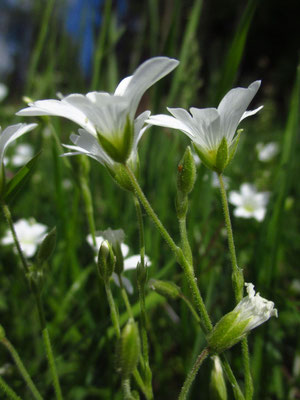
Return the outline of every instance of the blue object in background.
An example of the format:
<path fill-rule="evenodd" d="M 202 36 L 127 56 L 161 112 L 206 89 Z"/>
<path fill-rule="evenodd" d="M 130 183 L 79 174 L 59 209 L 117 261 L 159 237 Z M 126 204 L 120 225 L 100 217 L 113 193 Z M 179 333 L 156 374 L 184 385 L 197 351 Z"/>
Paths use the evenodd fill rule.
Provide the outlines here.
<path fill-rule="evenodd" d="M 79 43 L 79 64 L 86 79 L 91 75 L 94 49 L 95 47 L 95 39 L 99 28 L 102 22 L 102 12 L 105 0 L 69 0 L 68 5 L 65 26 L 66 31 L 73 39 Z M 118 17 L 122 17 L 127 11 L 127 0 L 122 0 L 117 2 L 117 13 Z"/>

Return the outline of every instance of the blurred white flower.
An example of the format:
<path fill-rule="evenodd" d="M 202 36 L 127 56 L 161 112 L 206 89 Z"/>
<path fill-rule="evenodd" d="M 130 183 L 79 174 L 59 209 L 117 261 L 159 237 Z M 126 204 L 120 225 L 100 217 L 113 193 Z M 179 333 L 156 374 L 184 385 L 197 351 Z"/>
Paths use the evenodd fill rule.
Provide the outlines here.
<path fill-rule="evenodd" d="M 236 88 L 229 91 L 224 97 L 217 108 L 208 108 L 200 109 L 192 107 L 187 111 L 181 108 L 167 108 L 172 115 L 154 115 L 147 119 L 146 123 L 180 130 L 190 138 L 199 157 L 207 167 L 220 172 L 219 170 L 217 155 L 219 147 L 223 139 L 225 139 L 228 153 L 224 162 L 224 168 L 229 162 L 235 151 L 235 134 L 238 126 L 241 121 L 246 118 L 257 113 L 262 107 L 256 109 L 251 111 L 246 110 L 261 85 L 261 81 L 255 81 L 247 88 Z"/>
<path fill-rule="evenodd" d="M 124 270 L 125 272 L 129 270 L 136 269 L 137 265 L 140 261 L 140 254 L 130 256 L 128 257 L 129 250 L 129 246 L 124 243 L 120 243 L 121 250 L 124 260 Z M 93 249 L 96 255 L 95 260 L 97 263 L 97 258 L 100 247 L 102 242 L 106 240 L 103 236 L 96 236 L 96 246 L 94 246 L 92 236 L 90 233 L 87 237 L 87 241 Z M 133 287 L 129 279 L 121 275 L 122 282 L 128 293 L 133 294 Z M 116 273 L 113 273 L 112 277 L 115 283 L 119 286 L 119 279 Z M 147 255 L 145 255 L 145 264 L 148 268 L 151 264 L 151 261 Z"/>
<path fill-rule="evenodd" d="M 85 95 L 79 94 L 72 94 L 60 100 L 43 100 L 32 103 L 26 108 L 19 111 L 17 115 L 33 116 L 46 115 L 61 116 L 73 121 L 83 128 L 79 132 L 79 136 L 72 135 L 71 139 L 75 146 L 69 146 L 71 150 L 88 155 L 105 164 L 110 164 L 114 161 L 124 162 L 130 157 L 134 147 L 137 143 L 145 121 L 149 117 L 150 111 L 142 113 L 138 118 L 134 119 L 140 100 L 147 89 L 174 69 L 179 64 L 177 60 L 165 57 L 155 57 L 146 61 L 137 68 L 133 75 L 126 78 L 121 81 L 113 94 L 102 92 L 90 92 Z"/>
<path fill-rule="evenodd" d="M 32 158 L 33 154 L 33 148 L 31 145 L 27 144 L 24 143 L 17 146 L 16 147 L 14 151 L 14 155 L 12 156 L 11 161 L 12 165 L 17 167 L 21 166 L 25 164 Z"/>
<path fill-rule="evenodd" d="M 279 151 L 279 147 L 278 143 L 274 142 L 270 142 L 266 144 L 264 144 L 260 142 L 261 143 L 257 143 L 256 148 L 256 150 L 258 154 L 258 159 L 262 162 L 266 162 L 270 161 L 277 155 Z"/>
<path fill-rule="evenodd" d="M 0 102 L 6 97 L 8 93 L 8 89 L 6 85 L 2 83 L 0 83 Z"/>
<path fill-rule="evenodd" d="M 20 244 L 21 248 L 27 258 L 32 257 L 35 253 L 39 244 L 40 244 L 45 236 L 47 230 L 47 226 L 36 222 L 33 218 L 28 219 L 30 220 L 22 219 L 18 220 L 14 225 L 15 231 Z M 1 244 L 5 245 L 9 245 L 14 244 L 14 240 L 11 231 L 9 229 L 1 240 Z"/>
<path fill-rule="evenodd" d="M 22 123 L 14 125 L 9 126 L 1 132 L 1 127 L 0 130 L 0 166 L 1 166 L 7 146 L 13 141 L 20 137 L 21 136 L 25 133 L 33 129 L 38 125 L 36 124 L 20 124 Z"/>
<path fill-rule="evenodd" d="M 248 183 L 243 183 L 240 188 L 240 192 L 234 191 L 229 192 L 229 202 L 236 207 L 233 212 L 236 217 L 249 218 L 254 218 L 259 221 L 261 221 L 265 218 L 266 208 L 270 194 L 269 192 L 257 192 L 256 187 Z"/>

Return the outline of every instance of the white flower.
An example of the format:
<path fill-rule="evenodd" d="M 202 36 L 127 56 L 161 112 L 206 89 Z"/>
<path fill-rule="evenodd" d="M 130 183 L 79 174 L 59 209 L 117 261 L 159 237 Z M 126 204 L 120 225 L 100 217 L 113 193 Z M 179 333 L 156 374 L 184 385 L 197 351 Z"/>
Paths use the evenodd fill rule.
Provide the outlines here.
<path fill-rule="evenodd" d="M 258 153 L 258 159 L 262 162 L 267 162 L 271 160 L 278 154 L 279 150 L 279 148 L 278 143 L 274 142 L 270 142 L 266 144 L 261 143 L 257 143 L 256 148 L 256 149 Z"/>
<path fill-rule="evenodd" d="M 113 94 L 102 92 L 90 92 L 85 95 L 79 94 L 72 94 L 60 100 L 41 100 L 30 104 L 28 108 L 21 110 L 16 114 L 29 116 L 46 115 L 60 116 L 71 120 L 81 126 L 85 132 L 80 131 L 79 137 L 71 139 L 77 147 L 76 151 L 90 154 L 102 162 L 107 163 L 107 155 L 115 161 L 124 163 L 131 155 L 134 143 L 134 136 L 139 135 L 145 120 L 150 114 L 145 113 L 134 121 L 137 108 L 142 96 L 147 89 L 174 69 L 178 64 L 177 60 L 164 57 L 155 57 L 146 61 L 137 69 L 133 75 L 126 78 L 121 81 Z M 101 150 L 94 148 L 94 138 L 98 139 L 101 145 Z M 139 141 L 135 137 L 135 142 Z"/>
<path fill-rule="evenodd" d="M 25 143 L 17 146 L 14 151 L 14 155 L 12 156 L 11 161 L 12 165 L 16 167 L 19 167 L 25 164 L 32 158 L 33 154 L 33 149 L 31 145 Z"/>
<path fill-rule="evenodd" d="M 244 297 L 232 311 L 222 317 L 218 323 L 217 323 L 208 337 L 208 343 L 211 350 L 217 353 L 221 352 L 231 347 L 243 338 L 248 333 L 253 329 L 267 321 L 272 316 L 278 317 L 278 311 L 274 307 L 274 303 L 262 297 L 257 292 L 255 295 L 254 285 L 251 283 L 245 283 L 246 288 L 248 295 Z"/>
<path fill-rule="evenodd" d="M 8 89 L 6 85 L 2 83 L 0 83 L 0 102 L 6 97 L 8 93 Z"/>
<path fill-rule="evenodd" d="M 124 271 L 133 270 L 131 269 L 136 269 L 137 265 L 140 261 L 140 255 L 134 255 L 128 257 L 129 250 L 129 246 L 124 243 L 120 243 L 121 250 L 124 260 Z M 96 247 L 93 243 L 93 239 L 91 234 L 87 235 L 87 240 L 91 247 L 93 248 L 96 255 L 95 260 L 97 263 L 97 255 L 99 251 L 102 242 L 106 240 L 103 236 L 96 236 Z M 121 275 L 122 282 L 128 293 L 133 294 L 133 287 L 129 279 Z M 113 273 L 112 277 L 115 283 L 119 286 L 119 278 L 116 273 Z M 145 265 L 150 267 L 151 263 L 149 257 L 145 254 Z"/>
<path fill-rule="evenodd" d="M 38 125 L 36 124 L 20 124 L 22 123 L 14 125 L 9 126 L 1 132 L 1 127 L 0 130 L 0 165 L 2 164 L 5 152 L 7 147 L 11 142 L 15 140 L 21 136 L 25 133 L 33 129 Z"/>
<path fill-rule="evenodd" d="M 241 184 L 240 192 L 234 191 L 229 192 L 229 202 L 236 207 L 233 212 L 235 216 L 245 218 L 254 218 L 259 221 L 261 221 L 264 219 L 266 211 L 266 206 L 268 202 L 270 194 L 269 192 L 257 192 L 256 188 L 252 185 L 248 183 Z"/>
<path fill-rule="evenodd" d="M 47 226 L 36 222 L 33 218 L 28 219 L 30 220 L 21 219 L 14 224 L 15 231 L 20 244 L 21 248 L 27 258 L 32 257 L 35 253 L 39 244 L 41 243 L 44 237 L 47 230 Z M 14 240 L 11 231 L 7 229 L 6 235 L 2 238 L 1 243 L 4 245 L 9 245 L 14 244 Z"/>
<path fill-rule="evenodd" d="M 256 80 L 247 88 L 236 88 L 229 91 L 222 100 L 217 108 L 209 108 L 199 109 L 193 107 L 189 109 L 190 113 L 184 109 L 178 108 L 167 108 L 172 115 L 155 115 L 146 120 L 148 124 L 172 128 L 180 130 L 184 133 L 191 139 L 198 154 L 205 165 L 211 169 L 218 170 L 217 159 L 217 154 L 222 141 L 226 139 L 228 154 L 225 161 L 225 167 L 234 153 L 236 141 L 234 136 L 238 126 L 241 121 L 246 118 L 257 113 L 262 107 L 262 106 L 252 111 L 245 111 L 259 89 L 261 82 Z"/>
<path fill-rule="evenodd" d="M 278 317 L 278 311 L 274 307 L 274 302 L 268 300 L 260 296 L 259 292 L 255 294 L 254 285 L 251 283 L 245 283 L 246 289 L 248 295 L 243 298 L 234 309 L 233 312 L 238 312 L 236 323 L 243 321 L 248 321 L 248 323 L 244 329 L 244 333 L 246 333 L 260 325 L 268 320 L 272 316 Z"/>

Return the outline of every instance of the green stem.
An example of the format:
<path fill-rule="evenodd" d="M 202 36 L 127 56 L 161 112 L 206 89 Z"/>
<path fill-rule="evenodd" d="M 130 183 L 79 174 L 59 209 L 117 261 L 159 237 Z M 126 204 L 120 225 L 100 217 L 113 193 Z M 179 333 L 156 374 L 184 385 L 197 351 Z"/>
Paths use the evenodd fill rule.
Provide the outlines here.
<path fill-rule="evenodd" d="M 236 303 L 238 303 L 242 300 L 243 296 L 243 285 L 244 279 L 242 270 L 238 268 L 233 235 L 232 227 L 229 210 L 227 198 L 226 191 L 222 175 L 221 173 L 217 176 L 219 177 L 221 196 L 223 209 L 227 231 L 229 249 L 232 267 L 232 278 L 235 296 Z M 251 372 L 250 367 L 250 359 L 247 338 L 244 338 L 242 342 L 242 353 L 244 370 L 245 378 L 245 396 L 246 400 L 251 400 L 253 397 L 253 388 Z"/>
<path fill-rule="evenodd" d="M 40 289 L 34 279 L 29 279 L 29 267 L 26 258 L 25 258 L 18 239 L 14 226 L 9 208 L 3 201 L 2 203 L 2 208 L 10 229 L 19 255 L 25 272 L 29 280 L 31 290 L 35 298 L 36 304 L 38 311 L 39 318 L 44 340 L 49 364 L 57 399 L 62 400 L 62 396 L 55 365 L 51 346 L 50 339 L 47 329 L 42 300 L 41 298 Z M 45 336 L 44 332 L 46 332 L 47 340 L 45 340 Z"/>
<path fill-rule="evenodd" d="M 226 357 L 224 354 L 221 354 L 222 361 L 222 365 L 228 379 L 231 384 L 234 394 L 235 399 L 238 400 L 245 400 L 245 398 L 234 375 L 232 370 Z"/>
<path fill-rule="evenodd" d="M 122 381 L 123 399 L 126 400 L 134 400 L 134 398 L 131 394 L 130 381 L 129 379 L 123 379 Z"/>
<path fill-rule="evenodd" d="M 86 212 L 88 222 L 90 231 L 92 237 L 93 245 L 96 246 L 96 231 L 94 219 L 94 212 L 91 192 L 90 189 L 88 179 L 88 174 L 84 169 L 84 165 L 81 165 L 80 176 L 79 176 L 82 193 Z M 85 161 L 81 161 L 82 164 L 88 160 L 83 160 Z"/>
<path fill-rule="evenodd" d="M 118 314 L 114 300 L 112 294 L 109 281 L 107 282 L 105 282 L 105 288 L 110 309 L 111 319 L 113 326 L 115 330 L 116 335 L 119 340 L 120 336 L 120 327 Z"/>
<path fill-rule="evenodd" d="M 199 316 L 195 310 L 193 306 L 187 297 L 186 298 L 183 294 L 180 296 L 182 299 L 186 304 L 190 310 L 195 319 L 196 319 L 197 323 L 201 324 L 201 320 Z"/>
<path fill-rule="evenodd" d="M 142 354 L 144 363 L 146 383 L 147 388 L 151 399 L 153 399 L 152 377 L 152 373 L 149 362 L 149 351 L 147 329 L 147 320 L 145 302 L 145 287 L 146 279 L 144 279 L 143 275 L 146 274 L 145 267 L 145 253 L 144 230 L 143 219 L 142 215 L 142 211 L 139 200 L 134 196 L 134 200 L 136 208 L 136 211 L 139 229 L 140 254 L 141 256 L 141 265 L 140 267 L 142 276 L 140 280 L 138 274 L 138 285 L 139 297 L 141 316 L 141 327 L 142 349 Z"/>
<path fill-rule="evenodd" d="M 133 313 L 132 310 L 127 293 L 123 285 L 123 283 L 120 275 L 118 275 L 119 285 L 120 285 L 122 297 L 125 304 L 126 309 L 130 318 L 134 319 Z"/>
<path fill-rule="evenodd" d="M 44 328 L 42 332 L 44 341 L 45 348 L 51 372 L 52 378 L 57 400 L 61 400 L 63 399 L 60 385 L 57 372 L 53 353 L 49 335 L 48 330 L 47 328 Z"/>
<path fill-rule="evenodd" d="M 22 400 L 6 383 L 2 377 L 0 375 L 0 389 L 6 394 L 9 399 L 14 400 Z"/>
<path fill-rule="evenodd" d="M 191 265 L 193 265 L 193 260 L 192 251 L 189 242 L 187 233 L 186 220 L 186 214 L 184 217 L 180 218 L 179 219 L 179 225 L 181 240 L 181 244 L 183 253 L 186 258 Z"/>
<path fill-rule="evenodd" d="M 197 374 L 200 367 L 203 362 L 207 357 L 209 354 L 209 349 L 205 348 L 200 354 L 197 359 L 188 375 L 181 390 L 179 397 L 179 400 L 184 400 L 186 399 L 191 386 Z"/>
<path fill-rule="evenodd" d="M 138 183 L 134 175 L 130 169 L 126 164 L 125 169 L 127 175 L 130 180 L 136 194 L 148 215 L 153 221 L 155 225 L 169 246 L 176 256 L 179 263 L 182 267 L 185 274 L 196 305 L 197 310 L 199 313 L 205 327 L 206 332 L 212 331 L 212 324 L 208 315 L 206 308 L 196 281 L 194 273 L 193 268 L 187 260 L 184 255 L 182 251 L 175 243 L 161 222 L 148 201 Z"/>
<path fill-rule="evenodd" d="M 32 393 L 33 397 L 37 400 L 43 400 L 43 399 L 35 385 L 32 380 L 21 359 L 19 355 L 14 347 L 7 338 L 3 338 L 2 337 L 1 342 L 6 348 L 10 353 L 21 375 Z"/>

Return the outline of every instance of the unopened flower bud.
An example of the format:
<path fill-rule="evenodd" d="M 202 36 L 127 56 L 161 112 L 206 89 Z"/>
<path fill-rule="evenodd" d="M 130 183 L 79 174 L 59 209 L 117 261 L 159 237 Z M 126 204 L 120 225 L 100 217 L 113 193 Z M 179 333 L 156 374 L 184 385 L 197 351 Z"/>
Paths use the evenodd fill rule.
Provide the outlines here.
<path fill-rule="evenodd" d="M 108 241 L 104 240 L 101 245 L 99 251 L 97 264 L 99 273 L 103 280 L 106 282 L 110 279 L 111 276 L 114 271 L 115 263 L 115 257 L 111 247 Z"/>
<path fill-rule="evenodd" d="M 131 318 L 127 323 L 122 332 L 118 343 L 117 350 L 117 369 L 121 374 L 123 379 L 128 379 L 133 372 L 137 366 L 140 354 L 140 341 L 138 329 L 136 323 Z"/>
<path fill-rule="evenodd" d="M 224 378 L 223 371 L 220 359 L 218 356 L 213 356 L 212 359 L 214 364 L 213 367 L 211 375 L 210 388 L 210 399 L 213 400 L 227 400 L 227 393 L 226 386 Z"/>
<path fill-rule="evenodd" d="M 181 294 L 181 289 L 174 283 L 170 281 L 165 281 L 153 279 L 152 278 L 149 282 L 149 287 L 161 295 L 168 298 L 175 299 L 181 297 L 182 293 Z"/>
<path fill-rule="evenodd" d="M 234 310 L 223 316 L 213 329 L 207 338 L 209 348 L 212 352 L 219 353 L 231 347 L 242 339 L 248 333 L 253 329 L 265 322 L 272 316 L 278 316 L 277 309 L 274 308 L 274 303 L 263 298 L 258 294 L 260 293 L 255 294 L 254 286 L 250 283 L 246 283 L 247 291 L 248 295 L 242 299 L 234 309 Z"/>
<path fill-rule="evenodd" d="M 185 153 L 178 166 L 177 179 L 177 189 L 185 195 L 188 195 L 193 189 L 196 178 L 196 168 L 194 158 L 191 151 L 189 145 L 186 149 Z"/>
<path fill-rule="evenodd" d="M 146 284 L 148 277 L 148 270 L 146 266 L 147 265 L 141 265 L 143 264 L 139 262 L 137 265 L 136 270 L 137 275 L 137 279 L 138 285 L 142 286 L 142 287 Z"/>
<path fill-rule="evenodd" d="M 45 237 L 42 242 L 39 248 L 37 255 L 37 262 L 40 266 L 41 265 L 48 260 L 51 256 L 55 248 L 56 244 L 56 227 L 54 227 Z"/>

